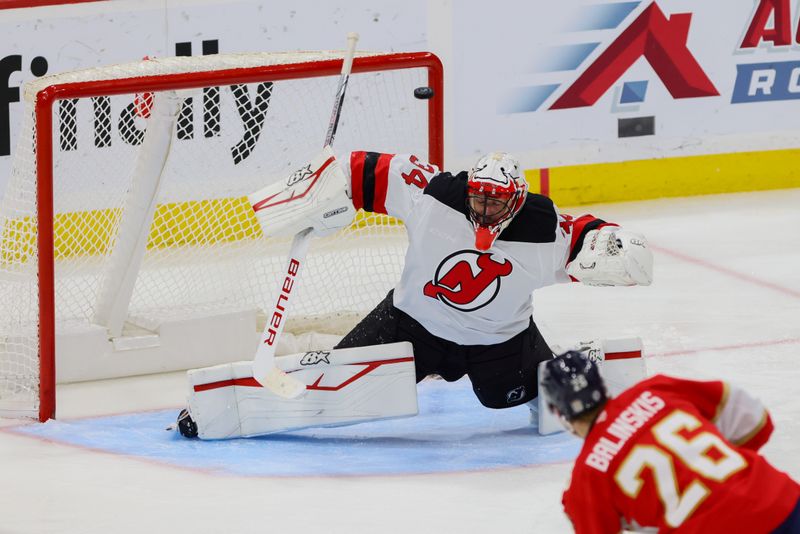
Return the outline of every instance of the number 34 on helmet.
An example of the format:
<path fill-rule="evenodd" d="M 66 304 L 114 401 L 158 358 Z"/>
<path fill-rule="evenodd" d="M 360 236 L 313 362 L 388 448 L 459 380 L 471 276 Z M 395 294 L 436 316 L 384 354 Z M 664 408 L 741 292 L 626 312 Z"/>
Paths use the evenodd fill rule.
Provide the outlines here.
<path fill-rule="evenodd" d="M 521 210 L 526 198 L 527 184 L 521 173 L 519 162 L 510 154 L 501 152 L 493 152 L 480 158 L 468 175 L 467 190 L 467 207 L 476 235 L 476 249 L 483 251 L 488 250 L 502 231 L 509 225 L 515 215 Z"/>

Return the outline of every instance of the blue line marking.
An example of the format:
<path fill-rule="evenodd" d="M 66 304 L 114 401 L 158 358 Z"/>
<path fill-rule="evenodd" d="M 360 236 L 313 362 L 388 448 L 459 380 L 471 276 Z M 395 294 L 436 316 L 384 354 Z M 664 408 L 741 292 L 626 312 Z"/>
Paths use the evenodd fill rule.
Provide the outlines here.
<path fill-rule="evenodd" d="M 565 433 L 539 437 L 536 426 L 529 425 L 529 409 L 525 406 L 499 410 L 487 409 L 478 403 L 467 379 L 453 383 L 426 381 L 418 385 L 420 414 L 416 417 L 333 428 L 310 429 L 255 438 L 215 441 L 188 440 L 164 430 L 176 417 L 176 410 L 169 410 L 66 421 L 55 421 L 18 427 L 17 432 L 68 444 L 137 457 L 180 467 L 232 475 L 253 476 L 351 476 L 457 472 L 518 467 L 572 460 L 579 452 L 580 441 Z"/>

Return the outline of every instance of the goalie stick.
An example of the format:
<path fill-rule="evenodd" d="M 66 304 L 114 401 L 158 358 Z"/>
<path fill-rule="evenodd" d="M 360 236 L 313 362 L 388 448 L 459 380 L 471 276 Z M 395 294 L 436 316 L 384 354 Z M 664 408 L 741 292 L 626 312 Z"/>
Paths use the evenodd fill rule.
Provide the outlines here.
<path fill-rule="evenodd" d="M 283 330 L 288 313 L 292 289 L 296 288 L 312 234 L 313 228 L 309 227 L 297 233 L 293 238 L 284 279 L 280 285 L 276 302 L 271 313 L 267 315 L 267 323 L 261 337 L 253 363 L 253 376 L 260 384 L 281 397 L 288 398 L 298 398 L 306 393 L 306 385 L 292 377 L 277 367 L 275 361 L 275 350 L 277 341 Z M 328 147 L 332 144 L 337 128 L 359 34 L 352 32 L 347 35 L 348 44 L 346 53 L 343 59 L 342 68 L 333 109 L 323 148 Z"/>

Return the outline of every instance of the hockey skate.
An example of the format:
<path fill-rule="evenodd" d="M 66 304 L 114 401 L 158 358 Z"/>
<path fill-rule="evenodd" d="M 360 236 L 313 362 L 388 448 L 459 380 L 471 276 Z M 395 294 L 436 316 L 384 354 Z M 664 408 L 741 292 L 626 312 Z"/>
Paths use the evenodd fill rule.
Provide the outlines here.
<path fill-rule="evenodd" d="M 177 419 L 177 429 L 181 435 L 187 438 L 196 438 L 198 435 L 198 427 L 187 409 L 182 409 Z"/>

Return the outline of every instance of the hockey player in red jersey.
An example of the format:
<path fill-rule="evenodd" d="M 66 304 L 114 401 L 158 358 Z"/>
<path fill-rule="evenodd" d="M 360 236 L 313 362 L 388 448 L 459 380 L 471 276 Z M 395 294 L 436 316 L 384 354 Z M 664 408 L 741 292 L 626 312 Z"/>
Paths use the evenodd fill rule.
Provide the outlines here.
<path fill-rule="evenodd" d="M 529 402 L 537 396 L 537 364 L 553 355 L 533 321 L 532 291 L 559 282 L 579 281 L 591 285 L 650 285 L 652 278 L 652 256 L 644 237 L 589 215 L 574 218 L 560 213 L 549 198 L 528 192 L 518 161 L 507 153 L 492 153 L 481 158 L 470 171 L 448 174 L 414 156 L 356 151 L 340 161 L 350 179 L 354 208 L 401 218 L 407 230 L 409 244 L 401 280 L 394 290 L 339 343 L 337 349 L 410 340 L 414 347 L 417 381 L 433 374 L 452 382 L 468 374 L 478 400 L 489 408 L 505 408 Z"/>
<path fill-rule="evenodd" d="M 569 352 L 550 361 L 545 365 L 542 378 L 545 400 L 570 431 L 585 440 L 574 466 L 570 484 L 563 497 L 564 508 L 577 533 L 618 533 L 621 529 L 689 533 L 800 533 L 800 485 L 770 465 L 757 451 L 768 439 L 773 429 L 771 420 L 761 403 L 736 387 L 720 381 L 701 382 L 658 375 L 640 382 L 614 398 L 609 398 L 596 364 L 579 352 Z"/>

